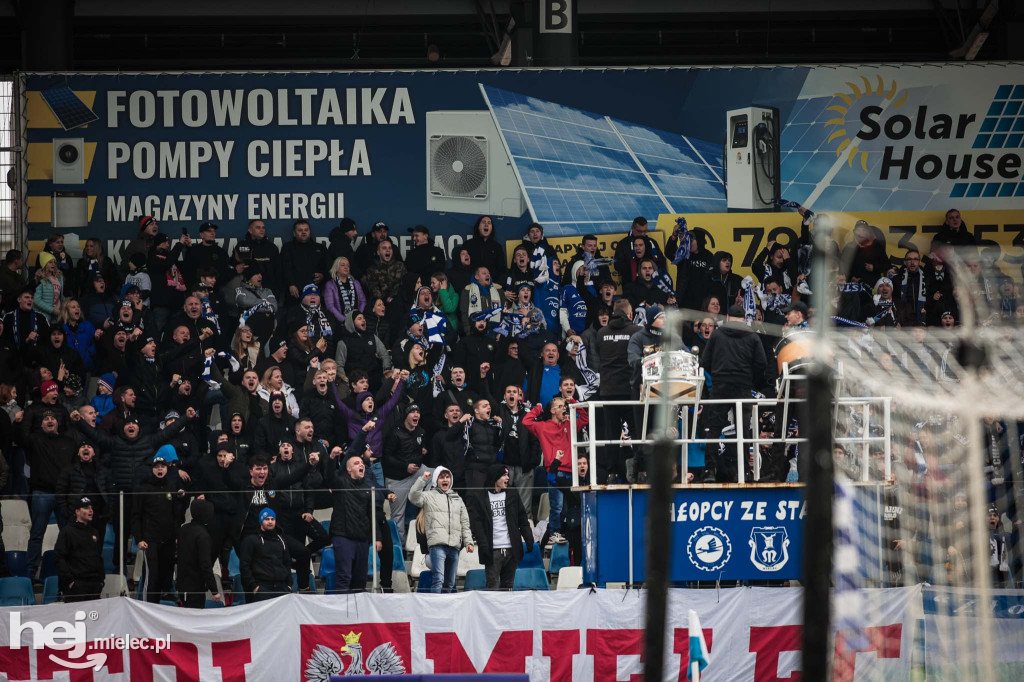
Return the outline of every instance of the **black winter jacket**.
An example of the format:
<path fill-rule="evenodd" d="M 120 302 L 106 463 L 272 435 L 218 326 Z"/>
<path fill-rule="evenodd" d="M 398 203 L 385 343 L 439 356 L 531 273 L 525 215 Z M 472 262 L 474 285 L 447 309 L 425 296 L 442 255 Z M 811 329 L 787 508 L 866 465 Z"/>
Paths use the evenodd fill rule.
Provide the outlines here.
<path fill-rule="evenodd" d="M 214 520 L 214 505 L 208 501 L 196 499 L 191 502 L 192 521 L 180 527 L 178 534 L 178 554 L 176 587 L 179 592 L 197 593 L 207 591 L 216 594 L 218 590 L 212 567 L 211 552 L 211 540 L 209 529 Z"/>
<path fill-rule="evenodd" d="M 34 491 L 54 493 L 57 489 L 58 480 L 61 472 L 71 464 L 77 450 L 77 444 L 71 436 L 55 433 L 51 434 L 40 431 L 35 431 L 30 435 L 27 443 L 28 461 L 31 471 L 30 487 Z"/>
<path fill-rule="evenodd" d="M 281 418 L 277 418 L 271 413 L 261 418 L 256 425 L 255 436 L 255 453 L 271 458 L 278 454 L 278 447 L 280 443 L 292 440 L 294 436 L 294 429 L 295 419 L 284 410 Z"/>
<path fill-rule="evenodd" d="M 632 323 L 623 312 L 614 312 L 607 325 L 598 332 L 597 352 L 599 359 L 599 374 L 601 379 L 599 393 L 600 397 L 625 396 L 630 395 L 631 373 L 628 361 L 628 349 L 630 337 L 642 328 Z"/>
<path fill-rule="evenodd" d="M 515 466 L 528 470 L 538 465 L 541 461 L 539 441 L 523 426 L 522 421 L 528 411 L 520 404 L 518 412 L 513 413 L 504 401 L 497 405 L 495 413 L 502 421 L 502 446 L 503 456 L 502 463 L 508 466 Z"/>
<path fill-rule="evenodd" d="M 324 395 L 320 395 L 315 387 L 304 393 L 300 406 L 300 415 L 310 418 L 313 422 L 315 438 L 326 440 L 332 446 L 340 446 L 348 440 L 346 421 L 343 415 L 339 411 L 335 400 L 328 385 L 328 390 Z"/>
<path fill-rule="evenodd" d="M 700 363 L 712 378 L 713 391 L 723 385 L 748 386 L 754 389 L 762 389 L 764 380 L 766 364 L 764 350 L 759 336 L 740 323 L 727 323 L 714 332 L 708 342 L 700 359 Z"/>
<path fill-rule="evenodd" d="M 90 426 L 83 421 L 77 422 L 79 429 L 85 438 L 105 454 L 105 462 L 111 473 L 113 485 L 111 492 L 131 491 L 135 481 L 137 468 L 153 456 L 159 447 L 177 435 L 191 420 L 182 418 L 177 420 L 164 430 L 148 435 L 142 435 L 130 440 L 122 434 L 111 436 Z"/>
<path fill-rule="evenodd" d="M 58 504 L 62 504 L 65 511 L 65 518 L 74 518 L 73 501 L 87 495 L 93 502 L 94 517 L 105 517 L 110 500 L 105 497 L 112 487 L 110 472 L 94 460 L 88 463 L 83 462 L 76 457 L 76 461 L 62 470 L 58 479 L 55 491 L 58 497 Z"/>
<path fill-rule="evenodd" d="M 473 537 L 477 542 L 480 563 L 488 567 L 493 561 L 493 515 L 488 490 L 471 491 L 465 498 Z M 528 515 L 517 492 L 506 488 L 504 512 L 511 545 L 510 550 L 514 560 L 517 564 L 523 559 L 523 544 L 525 541 L 527 551 L 532 551 L 534 543 Z"/>
<path fill-rule="evenodd" d="M 172 542 L 176 539 L 179 527 L 187 502 L 185 496 L 177 494 L 182 485 L 175 471 L 171 470 L 164 478 L 158 478 L 151 474 L 138 486 L 134 498 L 131 523 L 132 533 L 137 542 L 157 543 Z"/>
<path fill-rule="evenodd" d="M 244 478 L 233 482 L 235 487 L 239 491 L 240 506 L 243 515 L 240 524 L 242 536 L 260 533 L 259 514 L 264 507 L 269 507 L 277 513 L 285 510 L 285 496 L 281 492 L 303 481 L 312 469 L 307 462 L 300 462 L 296 466 L 277 470 L 280 475 L 275 475 L 272 470 L 263 486 L 256 487 L 252 484 L 248 471 L 243 468 L 238 471 Z"/>
<path fill-rule="evenodd" d="M 421 465 L 424 457 L 423 452 L 426 440 L 425 432 L 422 426 L 418 426 L 411 432 L 405 428 L 404 420 L 396 420 L 390 426 L 384 436 L 382 464 L 383 472 L 386 478 L 399 480 L 407 478 L 412 475 L 407 469 L 410 464 Z"/>
<path fill-rule="evenodd" d="M 290 585 L 291 569 L 291 559 L 285 542 L 276 528 L 270 531 L 261 531 L 248 536 L 243 540 L 239 554 L 240 570 L 243 587 L 251 593 L 257 586 Z"/>
<path fill-rule="evenodd" d="M 329 532 L 332 537 L 344 537 L 351 540 L 369 543 L 372 539 L 371 510 L 371 485 L 367 477 L 357 480 L 351 478 L 344 467 L 345 456 L 328 462 L 325 483 L 333 490 L 332 499 L 334 505 L 331 519 Z M 383 511 L 383 503 L 388 491 L 378 488 L 376 492 L 376 505 L 377 537 L 383 540 L 390 537 Z M 361 432 L 346 452 L 346 456 L 350 453 L 361 452 L 365 447 L 365 433 Z"/>
<path fill-rule="evenodd" d="M 80 580 L 100 583 L 104 582 L 104 568 L 102 554 L 103 538 L 93 526 L 74 521 L 65 525 L 59 534 L 55 546 L 55 555 L 61 590 L 67 590 L 71 582 Z"/>

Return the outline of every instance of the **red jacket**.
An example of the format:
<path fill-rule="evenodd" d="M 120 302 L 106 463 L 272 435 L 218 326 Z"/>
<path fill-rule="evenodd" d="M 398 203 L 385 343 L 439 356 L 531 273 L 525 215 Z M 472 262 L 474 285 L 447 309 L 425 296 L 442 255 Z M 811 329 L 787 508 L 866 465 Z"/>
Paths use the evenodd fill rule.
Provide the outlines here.
<path fill-rule="evenodd" d="M 557 451 L 561 450 L 565 452 L 558 470 L 572 474 L 572 467 L 570 428 L 570 423 L 568 418 L 560 424 L 552 420 L 537 421 L 537 417 L 543 412 L 543 406 L 537 405 L 523 417 L 523 425 L 539 440 L 542 449 L 545 469 L 549 468 L 554 460 Z M 588 415 L 586 410 L 577 408 L 577 431 L 581 431 L 588 423 Z"/>

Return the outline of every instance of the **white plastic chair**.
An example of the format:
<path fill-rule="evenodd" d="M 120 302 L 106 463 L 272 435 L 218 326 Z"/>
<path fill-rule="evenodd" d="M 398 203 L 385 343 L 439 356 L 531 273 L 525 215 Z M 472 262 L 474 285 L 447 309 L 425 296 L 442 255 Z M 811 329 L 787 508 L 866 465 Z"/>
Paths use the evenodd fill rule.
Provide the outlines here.
<path fill-rule="evenodd" d="M 469 570 L 485 568 L 479 561 L 479 554 L 475 546 L 473 553 L 470 553 L 464 548 L 460 551 L 457 572 L 458 577 L 465 577 Z"/>
<path fill-rule="evenodd" d="M 416 537 L 416 529 L 415 518 L 408 525 L 408 530 L 405 545 L 405 551 L 415 552 L 419 546 Z"/>
<path fill-rule="evenodd" d="M 124 576 L 117 574 L 109 574 L 105 576 L 104 585 L 100 594 L 101 599 L 123 596 L 127 596 L 128 592 L 128 586 Z"/>
<path fill-rule="evenodd" d="M 42 551 L 45 552 L 54 549 L 59 533 L 59 529 L 57 524 L 48 524 L 43 540 Z"/>
<path fill-rule="evenodd" d="M 579 588 L 583 581 L 583 570 L 581 566 L 568 566 L 560 569 L 558 573 L 556 590 L 574 590 Z"/>
<path fill-rule="evenodd" d="M 421 552 L 418 543 L 414 550 L 414 555 L 411 564 L 407 564 L 408 568 L 408 577 L 413 578 L 419 578 L 420 573 L 425 570 L 429 570 L 426 565 L 425 560 L 425 555 Z"/>
<path fill-rule="evenodd" d="M 540 520 L 547 520 L 550 513 L 550 501 L 548 493 L 545 493 L 540 496 L 537 518 Z"/>
<path fill-rule="evenodd" d="M 30 535 L 30 528 L 25 526 L 17 525 L 7 525 L 5 522 L 2 535 L 6 551 L 27 551 L 28 543 Z"/>
<path fill-rule="evenodd" d="M 18 499 L 5 499 L 0 502 L 0 513 L 2 516 L 5 529 L 9 526 L 18 526 L 31 527 L 31 517 L 29 507 L 26 501 Z"/>

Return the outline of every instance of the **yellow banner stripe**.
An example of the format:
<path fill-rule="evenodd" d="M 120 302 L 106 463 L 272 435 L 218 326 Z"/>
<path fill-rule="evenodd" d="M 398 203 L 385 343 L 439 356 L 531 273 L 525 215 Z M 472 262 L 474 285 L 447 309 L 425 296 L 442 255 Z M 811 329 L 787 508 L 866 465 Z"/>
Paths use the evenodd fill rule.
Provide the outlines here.
<path fill-rule="evenodd" d="M 27 128 L 50 128 L 63 129 L 41 95 L 40 91 L 28 91 L 26 101 Z M 96 97 L 96 91 L 73 91 L 92 110 Z"/>
<path fill-rule="evenodd" d="M 53 142 L 48 142 L 28 143 L 26 156 L 28 169 L 27 174 L 27 180 L 42 180 L 53 181 Z M 88 180 L 98 143 L 94 142 L 85 142 L 85 178 Z"/>
<path fill-rule="evenodd" d="M 27 222 L 32 223 L 50 223 L 52 215 L 52 200 L 50 196 L 27 196 L 28 212 Z M 92 218 L 97 196 L 90 195 L 88 198 L 88 216 L 90 223 Z"/>

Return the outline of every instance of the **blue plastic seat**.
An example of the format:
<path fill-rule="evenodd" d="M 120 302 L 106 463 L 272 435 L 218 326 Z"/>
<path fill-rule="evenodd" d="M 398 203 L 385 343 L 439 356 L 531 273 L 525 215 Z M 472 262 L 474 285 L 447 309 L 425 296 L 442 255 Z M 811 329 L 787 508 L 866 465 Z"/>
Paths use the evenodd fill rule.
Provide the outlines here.
<path fill-rule="evenodd" d="M 557 576 L 559 570 L 564 567 L 571 565 L 569 554 L 568 544 L 563 543 L 553 545 L 549 563 L 548 572 Z"/>
<path fill-rule="evenodd" d="M 392 543 L 394 545 L 400 547 L 402 546 L 402 542 L 397 525 L 393 520 L 389 519 L 388 518 L 387 523 L 391 531 Z"/>
<path fill-rule="evenodd" d="M 228 563 L 228 570 L 230 576 L 240 575 L 240 568 L 239 559 L 234 548 L 231 548 Z"/>
<path fill-rule="evenodd" d="M 5 607 L 35 605 L 35 597 L 31 580 L 26 577 L 11 577 L 7 578 L 0 578 L 0 606 Z"/>
<path fill-rule="evenodd" d="M 486 573 L 485 569 L 473 569 L 468 571 L 465 577 L 464 587 L 464 591 L 482 590 L 486 588 Z"/>
<path fill-rule="evenodd" d="M 59 576 L 53 575 L 44 579 L 44 583 L 42 595 L 42 604 L 50 604 L 58 601 L 59 591 Z"/>
<path fill-rule="evenodd" d="M 398 571 L 407 572 L 407 569 L 402 548 L 400 544 L 396 544 L 393 548 L 393 571 Z"/>
<path fill-rule="evenodd" d="M 368 555 L 367 574 L 368 579 L 372 580 L 372 576 L 374 571 L 374 565 L 378 573 L 380 572 L 381 562 L 378 553 L 371 548 L 371 550 Z"/>
<path fill-rule="evenodd" d="M 174 601 L 168 600 L 162 600 L 161 599 L 160 604 L 165 606 L 178 607 L 178 603 Z"/>
<path fill-rule="evenodd" d="M 27 577 L 27 551 L 6 551 L 6 561 L 9 574 L 14 577 Z"/>
<path fill-rule="evenodd" d="M 513 590 L 537 590 L 548 591 L 550 588 L 547 572 L 542 568 L 517 568 L 515 575 Z"/>
<path fill-rule="evenodd" d="M 233 604 L 238 605 L 245 604 L 245 592 L 242 584 L 240 575 L 234 575 L 232 578 Z"/>
<path fill-rule="evenodd" d="M 104 547 L 108 546 L 113 547 L 115 546 L 115 535 L 113 526 L 109 523 L 106 527 L 104 539 Z"/>
<path fill-rule="evenodd" d="M 114 563 L 114 546 L 104 546 L 102 550 L 102 554 L 105 574 L 109 575 L 112 574 L 117 574 L 117 570 Z"/>
<path fill-rule="evenodd" d="M 205 608 L 208 609 L 224 608 L 224 604 L 223 601 L 215 601 L 211 599 L 207 599 L 205 602 Z"/>
<path fill-rule="evenodd" d="M 523 558 L 519 565 L 519 569 L 532 568 L 539 568 L 543 569 L 543 562 L 540 548 L 538 543 L 535 543 L 532 551 L 527 552 L 525 543 L 523 543 Z"/>
<path fill-rule="evenodd" d="M 427 593 L 431 591 L 434 573 L 432 570 L 425 570 L 420 573 L 417 586 L 417 593 Z"/>
<path fill-rule="evenodd" d="M 333 548 L 325 548 L 322 552 L 318 575 L 323 578 L 328 574 L 333 575 L 335 570 L 335 560 Z"/>

